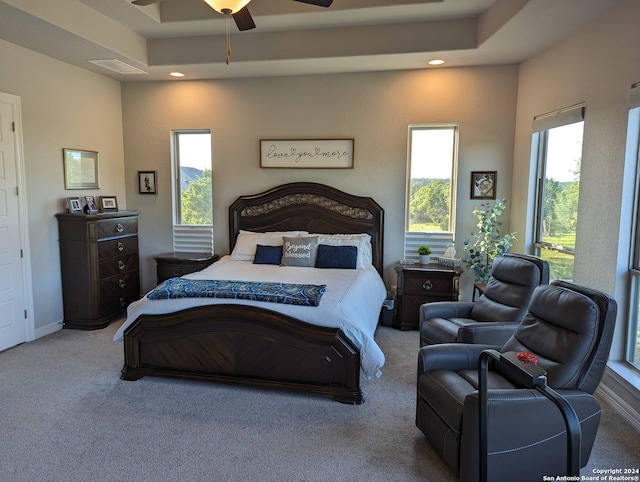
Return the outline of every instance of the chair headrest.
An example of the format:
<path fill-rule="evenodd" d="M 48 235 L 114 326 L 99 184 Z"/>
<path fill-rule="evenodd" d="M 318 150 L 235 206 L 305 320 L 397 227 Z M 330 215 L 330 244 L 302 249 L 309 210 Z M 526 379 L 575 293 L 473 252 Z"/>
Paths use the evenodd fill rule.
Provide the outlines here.
<path fill-rule="evenodd" d="M 604 293 L 570 283 L 554 281 L 551 285 L 541 285 L 535 289 L 526 315 L 514 334 L 500 351 L 531 351 L 538 359 L 539 365 L 547 371 L 547 383 L 553 388 L 568 388 L 584 390 L 593 393 L 601 379 L 610 349 L 616 310 L 615 300 Z"/>

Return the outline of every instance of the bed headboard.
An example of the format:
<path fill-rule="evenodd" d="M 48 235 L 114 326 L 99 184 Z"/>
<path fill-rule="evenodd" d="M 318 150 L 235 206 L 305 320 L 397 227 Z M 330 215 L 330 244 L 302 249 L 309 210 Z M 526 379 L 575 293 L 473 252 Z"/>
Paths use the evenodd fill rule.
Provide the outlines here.
<path fill-rule="evenodd" d="M 234 248 L 237 236 L 241 229 L 259 232 L 297 230 L 305 230 L 311 233 L 331 234 L 340 233 L 367 233 L 371 236 L 373 264 L 382 277 L 383 269 L 383 218 L 384 210 L 371 198 L 352 195 L 322 184 L 309 182 L 296 182 L 278 186 L 258 194 L 240 196 L 229 208 L 229 233 L 230 251 Z"/>

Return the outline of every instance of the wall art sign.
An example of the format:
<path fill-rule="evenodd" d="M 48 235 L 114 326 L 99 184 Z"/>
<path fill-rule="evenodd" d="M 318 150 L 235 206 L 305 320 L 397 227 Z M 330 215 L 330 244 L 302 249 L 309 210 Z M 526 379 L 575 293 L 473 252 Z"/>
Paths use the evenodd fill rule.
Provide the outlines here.
<path fill-rule="evenodd" d="M 64 148 L 63 153 L 64 176 L 65 182 L 65 189 L 69 190 L 76 189 L 99 189 L 98 152 Z"/>
<path fill-rule="evenodd" d="M 354 139 L 302 139 L 296 140 L 274 139 L 261 139 L 260 144 L 260 168 L 325 168 L 352 169 L 354 165 Z"/>

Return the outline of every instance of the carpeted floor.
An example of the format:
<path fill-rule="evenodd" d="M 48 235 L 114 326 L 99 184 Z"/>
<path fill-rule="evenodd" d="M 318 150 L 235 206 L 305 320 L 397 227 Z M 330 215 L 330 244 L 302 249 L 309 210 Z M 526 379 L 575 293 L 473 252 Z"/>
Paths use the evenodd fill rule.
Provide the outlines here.
<path fill-rule="evenodd" d="M 147 377 L 133 383 L 119 380 L 123 346 L 110 340 L 119 325 L 118 321 L 103 330 L 89 332 L 66 330 L 0 353 L 0 397 L 3 423 L 0 433 L 0 481 L 330 481 L 342 480 L 359 481 L 446 481 L 455 480 L 414 424 L 416 354 L 418 343 L 418 332 L 403 332 L 382 326 L 376 337 L 387 358 L 382 378 L 362 381 L 366 403 L 359 406 L 343 405 L 325 397 Z M 604 406 L 604 415 L 592 458 L 581 474 L 590 476 L 594 468 L 640 468 L 640 435 L 622 421 L 608 406 Z"/>

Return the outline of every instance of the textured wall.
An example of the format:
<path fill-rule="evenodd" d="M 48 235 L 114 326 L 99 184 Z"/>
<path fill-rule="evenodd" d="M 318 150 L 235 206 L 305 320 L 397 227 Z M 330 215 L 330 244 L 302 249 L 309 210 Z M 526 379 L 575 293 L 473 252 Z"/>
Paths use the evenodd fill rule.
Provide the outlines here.
<path fill-rule="evenodd" d="M 116 195 L 120 206 L 126 206 L 126 194 L 123 183 L 124 164 L 120 83 L 107 78 L 69 65 L 0 40 L 0 91 L 19 96 L 21 100 L 24 153 L 27 190 L 28 219 L 31 254 L 35 328 L 50 327 L 56 328 L 63 317 L 57 222 L 53 216 L 64 209 L 63 201 L 67 196 L 102 195 Z M 62 157 L 63 147 L 99 151 L 100 190 L 65 190 Z"/>
<path fill-rule="evenodd" d="M 472 228 L 471 210 L 474 204 L 469 198 L 469 171 L 474 170 L 499 170 L 498 196 L 510 196 L 510 185 L 517 83 L 517 66 L 497 66 L 480 68 L 454 69 L 233 80 L 130 83 L 122 84 L 126 178 L 129 207 L 141 210 L 141 245 L 143 285 L 147 290 L 155 281 L 153 255 L 171 250 L 170 130 L 180 128 L 211 128 L 213 142 L 214 230 L 216 251 L 222 255 L 228 252 L 228 205 L 239 195 L 260 192 L 282 183 L 294 181 L 313 181 L 325 183 L 354 194 L 373 197 L 385 208 L 385 277 L 388 285 L 396 284 L 391 265 L 403 257 L 404 204 L 408 124 L 454 122 L 460 123 L 460 152 L 457 229 L 463 241 Z M 261 169 L 259 163 L 259 139 L 264 138 L 335 138 L 352 136 L 355 140 L 355 170 L 286 169 Z M 137 170 L 158 170 L 159 196 L 137 195 L 136 174 Z"/>

